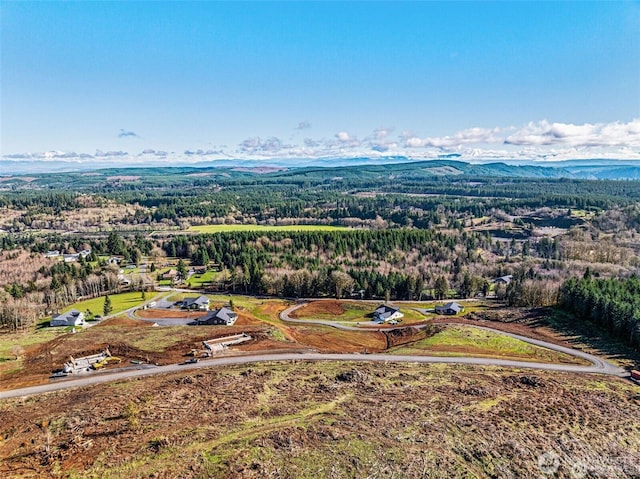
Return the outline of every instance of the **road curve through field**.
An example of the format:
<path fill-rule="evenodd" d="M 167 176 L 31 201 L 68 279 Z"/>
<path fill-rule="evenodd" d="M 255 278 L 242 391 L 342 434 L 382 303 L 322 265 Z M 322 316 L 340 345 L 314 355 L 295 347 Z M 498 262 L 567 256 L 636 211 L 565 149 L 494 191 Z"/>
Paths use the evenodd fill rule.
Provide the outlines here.
<path fill-rule="evenodd" d="M 600 372 L 613 375 L 623 376 L 628 373 L 623 369 L 618 367 L 603 359 L 579 350 L 516 334 L 510 333 L 484 326 L 468 325 L 463 326 L 470 327 L 504 335 L 530 344 L 586 360 L 591 363 L 590 368 L 595 369 L 587 372 Z M 291 313 L 307 304 L 303 302 L 290 307 L 280 313 L 280 319 L 285 322 L 315 324 L 332 327 L 343 330 L 356 331 L 388 331 L 410 327 L 417 328 L 423 328 L 428 325 L 403 326 L 405 327 L 389 328 L 360 327 L 346 326 L 332 321 L 313 319 L 295 319 L 290 317 Z M 457 323 L 438 323 L 445 325 L 460 325 Z M 477 358 L 464 358 L 467 359 L 479 359 Z M 492 358 L 488 361 L 494 361 Z"/>
<path fill-rule="evenodd" d="M 0 400 L 11 398 L 28 396 L 110 382 L 126 380 L 155 375 L 179 372 L 196 369 L 266 362 L 297 361 L 341 361 L 395 363 L 430 363 L 461 364 L 518 368 L 575 373 L 595 373 L 621 377 L 630 375 L 627 371 L 591 354 L 550 343 L 482 326 L 470 326 L 511 337 L 532 344 L 587 360 L 592 365 L 586 366 L 520 361 L 491 358 L 463 357 L 442 357 L 399 355 L 343 353 L 332 354 L 303 352 L 299 353 L 270 353 L 249 354 L 208 359 L 192 364 L 177 364 L 161 366 L 147 366 L 115 372 L 106 371 L 72 379 L 63 379 L 47 384 L 4 391 L 0 391 Z M 345 326 L 327 321 L 309 319 L 302 320 L 289 317 L 290 313 L 303 305 L 299 304 L 282 311 L 281 319 L 288 322 L 318 324 L 347 330 L 368 331 L 376 331 L 382 328 L 362 328 Z"/>
<path fill-rule="evenodd" d="M 308 353 L 276 353 L 274 354 L 257 354 L 217 358 L 205 360 L 192 364 L 177 364 L 109 373 L 105 372 L 76 379 L 62 380 L 43 385 L 4 391 L 0 391 L 0 399 L 4 399 L 42 394 L 72 388 L 81 387 L 110 382 L 127 380 L 154 375 L 179 372 L 196 369 L 267 362 L 298 361 L 340 361 L 394 363 L 431 363 L 462 364 L 516 368 L 520 368 L 577 373 L 597 373 L 616 376 L 625 376 L 625 371 L 616 367 L 582 366 L 559 364 L 535 363 L 530 362 L 485 358 L 463 357 L 440 357 L 350 353 L 340 354 Z"/>

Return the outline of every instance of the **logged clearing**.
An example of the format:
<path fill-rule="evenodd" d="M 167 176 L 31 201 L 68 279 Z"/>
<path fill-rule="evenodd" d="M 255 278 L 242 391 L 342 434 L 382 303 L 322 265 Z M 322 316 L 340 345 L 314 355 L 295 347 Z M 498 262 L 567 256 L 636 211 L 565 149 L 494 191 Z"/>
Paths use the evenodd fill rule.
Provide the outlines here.
<path fill-rule="evenodd" d="M 461 366 L 433 365 L 293 362 L 214 368 L 64 391 L 26 399 L 4 400 L 0 406 L 0 476 L 8 478 L 70 477 L 85 478 L 284 478 L 288 479 L 345 478 L 506 478 L 575 477 L 576 464 L 585 477 L 630 478 L 640 475 L 640 422 L 636 421 L 640 403 L 640 388 L 619 378 Z"/>

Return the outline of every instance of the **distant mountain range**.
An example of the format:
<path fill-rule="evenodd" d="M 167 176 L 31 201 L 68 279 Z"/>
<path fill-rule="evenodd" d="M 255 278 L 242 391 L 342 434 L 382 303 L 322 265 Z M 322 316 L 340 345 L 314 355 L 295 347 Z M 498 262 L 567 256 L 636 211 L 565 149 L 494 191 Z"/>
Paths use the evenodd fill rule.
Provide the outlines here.
<path fill-rule="evenodd" d="M 392 174 L 405 177 L 428 177 L 464 175 L 473 176 L 596 179 L 640 179 L 640 160 L 570 160 L 546 163 L 517 160 L 505 160 L 498 162 L 476 162 L 470 163 L 448 158 L 432 160 L 414 160 L 404 157 L 340 158 L 286 160 L 218 160 L 186 164 L 169 168 L 166 163 L 151 165 L 147 162 L 132 163 L 122 167 L 113 168 L 113 163 L 102 164 L 98 161 L 85 163 L 56 160 L 42 161 L 0 160 L 0 176 L 30 175 L 40 178 L 52 174 L 81 172 L 86 173 L 94 171 L 100 176 L 131 174 L 143 174 L 151 177 L 160 174 L 177 174 L 186 172 L 219 175 L 225 171 L 238 173 L 280 176 L 305 175 L 334 177 L 338 176 L 371 177 L 382 174 Z"/>

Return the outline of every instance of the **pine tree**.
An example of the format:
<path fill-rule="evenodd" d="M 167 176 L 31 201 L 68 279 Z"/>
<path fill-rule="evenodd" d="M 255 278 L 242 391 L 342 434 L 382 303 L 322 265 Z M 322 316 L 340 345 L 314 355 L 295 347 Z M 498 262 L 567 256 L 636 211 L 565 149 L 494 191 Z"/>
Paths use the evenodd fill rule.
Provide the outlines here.
<path fill-rule="evenodd" d="M 177 264 L 177 271 L 180 276 L 182 280 L 185 280 L 187 275 L 187 269 L 185 264 L 183 260 L 181 259 L 180 259 Z"/>
<path fill-rule="evenodd" d="M 106 295 L 105 298 L 103 308 L 103 312 L 104 316 L 108 316 L 113 310 L 112 304 L 109 295 Z"/>

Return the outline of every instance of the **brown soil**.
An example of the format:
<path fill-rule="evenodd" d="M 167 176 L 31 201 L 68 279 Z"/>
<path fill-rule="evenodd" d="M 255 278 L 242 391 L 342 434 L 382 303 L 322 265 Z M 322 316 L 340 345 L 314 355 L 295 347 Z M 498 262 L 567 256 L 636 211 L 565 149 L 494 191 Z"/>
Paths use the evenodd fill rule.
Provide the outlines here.
<path fill-rule="evenodd" d="M 347 332 L 328 327 L 312 327 L 296 326 L 282 329 L 286 336 L 301 344 L 308 346 L 322 352 L 383 352 L 387 347 L 387 341 L 384 333 L 374 332 Z"/>
<path fill-rule="evenodd" d="M 409 479 L 465 477 L 542 478 L 539 460 L 546 453 L 557 460 L 558 471 L 552 477 L 571 478 L 574 463 L 590 468 L 586 477 L 638 477 L 640 473 L 640 424 L 636 419 L 640 404 L 640 388 L 619 378 L 461 366 L 432 365 L 292 362 L 213 368 L 63 391 L 30 398 L 5 400 L 0 406 L 0 477 L 11 478 L 69 477 L 158 478 L 223 478 L 400 477 Z"/>
<path fill-rule="evenodd" d="M 431 336 L 437 332 L 437 328 L 428 328 L 420 329 L 411 327 L 409 328 L 395 329 L 382 332 L 386 338 L 387 344 L 386 349 L 405 344 L 411 343 Z"/>
<path fill-rule="evenodd" d="M 265 302 L 264 304 L 260 305 L 259 309 L 260 313 L 266 315 L 271 319 L 279 321 L 280 313 L 286 309 L 288 305 L 278 302 Z"/>
<path fill-rule="evenodd" d="M 323 300 L 321 301 L 315 301 L 306 304 L 300 308 L 292 312 L 290 316 L 295 319 L 314 317 L 318 315 L 330 315 L 339 316 L 344 314 L 345 310 L 340 302 L 332 300 Z"/>

